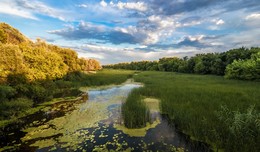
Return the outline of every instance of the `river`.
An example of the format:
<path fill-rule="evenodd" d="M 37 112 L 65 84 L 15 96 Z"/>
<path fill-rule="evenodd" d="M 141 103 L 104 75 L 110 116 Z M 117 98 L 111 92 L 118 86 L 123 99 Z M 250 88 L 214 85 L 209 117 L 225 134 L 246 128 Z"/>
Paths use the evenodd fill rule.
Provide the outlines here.
<path fill-rule="evenodd" d="M 203 143 L 192 141 L 188 137 L 177 130 L 174 124 L 169 121 L 167 115 L 161 115 L 155 102 L 152 103 L 151 115 L 153 119 L 153 123 L 149 124 L 146 128 L 136 129 L 128 129 L 124 127 L 122 118 L 121 117 L 121 105 L 125 100 L 129 92 L 135 88 L 141 87 L 141 84 L 131 83 L 126 83 L 118 86 L 113 86 L 103 89 L 96 89 L 88 90 L 88 99 L 83 101 L 74 101 L 60 102 L 48 107 L 47 111 L 41 111 L 33 115 L 27 117 L 21 120 L 25 124 L 18 127 L 11 127 L 1 135 L 1 151 L 58 151 L 142 151 L 211 151 L 209 147 Z M 155 98 L 148 101 L 158 101 Z"/>

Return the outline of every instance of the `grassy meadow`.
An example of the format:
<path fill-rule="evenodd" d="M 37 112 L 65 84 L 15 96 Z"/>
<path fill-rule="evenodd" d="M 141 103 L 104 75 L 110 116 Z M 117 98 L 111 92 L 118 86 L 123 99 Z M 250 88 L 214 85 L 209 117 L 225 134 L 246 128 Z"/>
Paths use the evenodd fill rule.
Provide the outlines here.
<path fill-rule="evenodd" d="M 153 97 L 161 99 L 161 103 L 160 107 L 163 114 L 168 114 L 171 119 L 181 131 L 191 136 L 193 139 L 209 143 L 215 150 L 236 151 L 260 151 L 260 147 L 257 141 L 260 141 L 260 82 L 233 80 L 227 80 L 220 76 L 204 75 L 184 74 L 168 72 L 158 72 L 150 71 L 148 72 L 142 72 L 134 76 L 135 81 L 144 83 L 145 86 L 134 91 L 134 99 L 131 93 L 127 101 L 128 102 L 134 102 L 135 99 L 138 99 L 142 96 Z M 143 107 L 143 104 L 137 104 L 142 107 Z M 132 107 L 136 107 L 136 105 L 132 105 Z M 136 113 L 133 109 L 133 114 Z"/>

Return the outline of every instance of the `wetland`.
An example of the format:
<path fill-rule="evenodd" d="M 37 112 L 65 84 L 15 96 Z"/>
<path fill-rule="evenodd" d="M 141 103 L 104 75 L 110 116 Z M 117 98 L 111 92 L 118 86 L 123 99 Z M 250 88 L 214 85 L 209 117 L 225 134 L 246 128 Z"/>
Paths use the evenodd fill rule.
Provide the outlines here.
<path fill-rule="evenodd" d="M 210 151 L 209 146 L 203 143 L 190 140 L 189 137 L 180 132 L 169 119 L 168 116 L 160 113 L 159 103 L 160 99 L 150 98 L 145 98 L 144 102 L 149 109 L 150 120 L 145 127 L 131 129 L 124 127 L 124 120 L 122 117 L 121 106 L 126 100 L 131 90 L 142 87 L 142 85 L 129 80 L 124 84 L 97 88 L 89 88 L 84 90 L 88 94 L 88 98 L 82 98 L 78 100 L 65 101 L 49 104 L 42 110 L 23 119 L 22 125 L 6 130 L 1 137 L 1 151 L 145 151 L 149 150 L 156 151 Z"/>

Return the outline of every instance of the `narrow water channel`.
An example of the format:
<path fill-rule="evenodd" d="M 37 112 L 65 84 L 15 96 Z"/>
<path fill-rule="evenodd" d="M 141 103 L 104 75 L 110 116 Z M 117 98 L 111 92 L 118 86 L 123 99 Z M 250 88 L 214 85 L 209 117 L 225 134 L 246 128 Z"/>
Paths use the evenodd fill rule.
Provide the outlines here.
<path fill-rule="evenodd" d="M 210 151 L 209 147 L 203 143 L 191 141 L 188 137 L 178 132 L 173 124 L 169 122 L 167 116 L 160 114 L 157 110 L 152 110 L 151 114 L 154 120 L 153 123 L 142 129 L 128 129 L 123 126 L 121 115 L 121 105 L 125 100 L 129 92 L 135 88 L 142 87 L 138 84 L 131 83 L 100 90 L 89 90 L 88 93 L 89 98 L 85 101 L 69 102 L 63 102 L 52 105 L 47 112 L 39 112 L 20 121 L 26 121 L 26 124 L 15 129 L 8 129 L 1 137 L 1 145 L 2 151 L 107 151 L 111 150 L 120 151 L 197 151 Z"/>

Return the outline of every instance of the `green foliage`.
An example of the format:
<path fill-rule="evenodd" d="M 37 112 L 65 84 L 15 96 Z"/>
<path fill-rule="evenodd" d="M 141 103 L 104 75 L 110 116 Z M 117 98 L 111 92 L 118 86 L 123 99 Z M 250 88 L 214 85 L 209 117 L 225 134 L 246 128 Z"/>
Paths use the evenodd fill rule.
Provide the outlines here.
<path fill-rule="evenodd" d="M 247 80 L 251 80 L 260 79 L 260 52 L 256 53 L 258 54 L 253 54 L 251 59 L 245 60 L 235 60 L 232 64 L 228 65 L 226 69 L 226 73 L 225 77 L 228 78 L 240 79 Z"/>
<path fill-rule="evenodd" d="M 131 91 L 131 92 L 128 96 L 126 101 L 123 103 L 122 108 L 122 116 L 124 121 L 124 125 L 128 128 L 141 128 L 146 126 L 146 123 L 150 121 L 149 118 L 150 120 L 149 114 L 150 114 L 149 110 L 145 104 L 142 100 L 140 93 L 138 89 L 135 89 Z"/>
<path fill-rule="evenodd" d="M 28 109 L 32 107 L 33 103 L 30 99 L 24 98 L 16 98 L 18 99 L 13 99 L 9 101 L 0 102 L 0 120 L 7 119 L 8 119 L 12 117 L 18 116 L 20 114 L 24 112 Z"/>
<path fill-rule="evenodd" d="M 259 82 L 232 80 L 228 80 L 218 76 L 206 75 L 197 75 L 163 72 L 143 72 L 133 77 L 137 82 L 142 82 L 146 85 L 139 91 L 140 96 L 144 96 L 158 98 L 161 100 L 161 112 L 168 115 L 178 128 L 195 139 L 209 143 L 218 149 L 225 149 L 228 151 L 259 151 L 260 147 L 258 144 L 259 138 L 259 114 L 260 106 L 259 102 L 260 96 L 260 87 Z M 225 116 L 221 112 L 221 106 L 224 105 L 231 113 Z M 236 123 L 242 121 L 238 128 L 235 127 Z M 223 119 L 222 119 L 218 116 L 223 116 Z M 254 108 L 250 107 L 255 104 Z"/>
<path fill-rule="evenodd" d="M 21 84 L 25 84 L 27 83 L 27 79 L 25 75 L 20 73 L 10 73 L 7 77 L 7 83 L 11 86 L 15 86 Z"/>
<path fill-rule="evenodd" d="M 259 151 L 260 149 L 259 144 L 255 141 L 259 141 L 260 137 L 260 113 L 255 110 L 254 106 L 250 106 L 246 111 L 247 112 L 242 113 L 239 111 L 232 111 L 225 106 L 221 106 L 221 109 L 216 113 L 219 123 L 223 125 L 218 127 L 216 131 L 220 133 L 218 138 L 222 141 L 221 146 L 225 147 L 226 152 L 227 151 Z M 229 144 L 229 143 L 233 143 L 234 144 Z"/>
<path fill-rule="evenodd" d="M 14 97 L 16 93 L 16 90 L 13 88 L 9 86 L 1 85 L 0 86 L 0 102 L 2 102 Z"/>
<path fill-rule="evenodd" d="M 39 85 L 34 84 L 36 85 L 31 85 L 29 89 L 30 89 L 31 94 L 30 97 L 35 103 L 39 103 L 47 100 L 48 98 L 48 94 L 47 90 L 43 87 Z"/>

